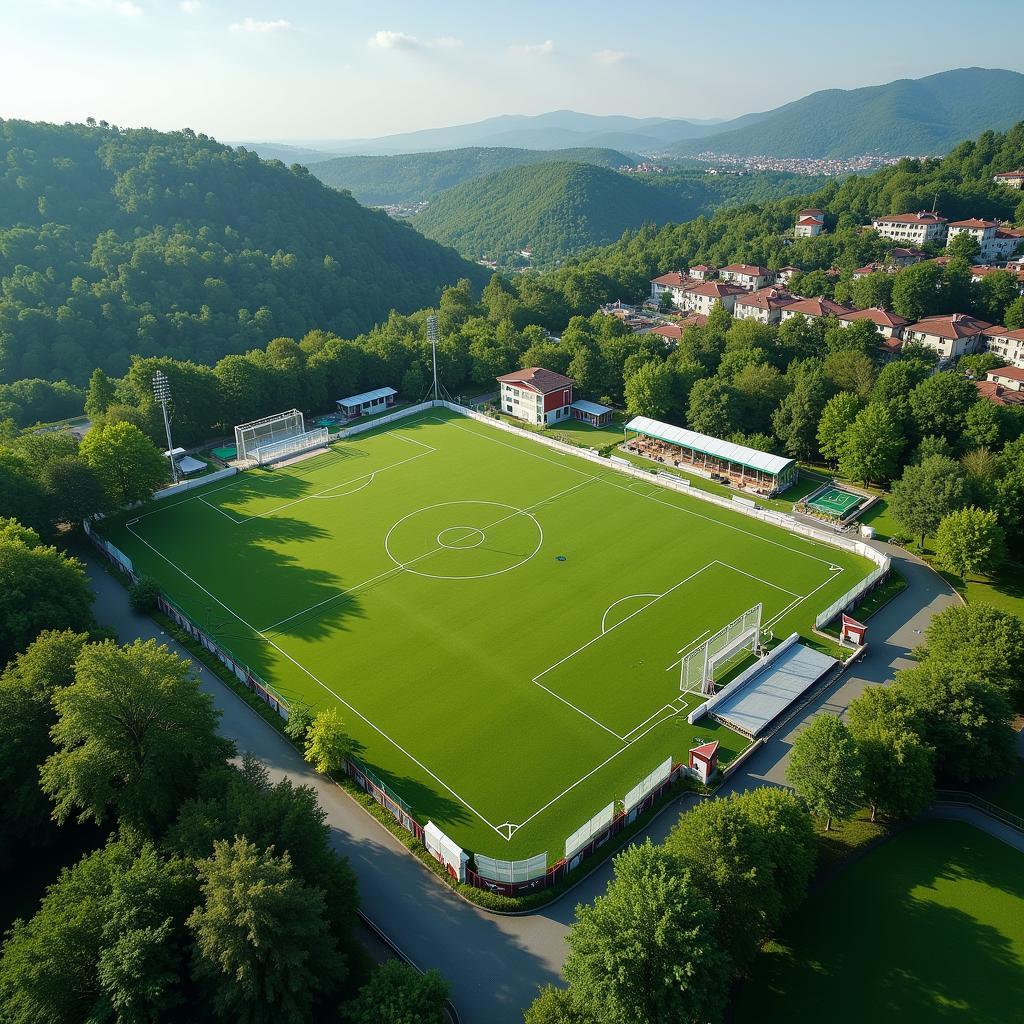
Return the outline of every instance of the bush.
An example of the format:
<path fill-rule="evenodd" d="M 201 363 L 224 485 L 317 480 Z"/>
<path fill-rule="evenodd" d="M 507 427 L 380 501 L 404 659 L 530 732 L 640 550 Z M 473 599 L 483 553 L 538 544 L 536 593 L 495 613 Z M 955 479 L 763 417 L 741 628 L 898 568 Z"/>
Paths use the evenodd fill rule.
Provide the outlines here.
<path fill-rule="evenodd" d="M 128 600 L 131 607 L 135 612 L 146 614 L 155 611 L 157 607 L 157 602 L 160 595 L 160 589 L 158 583 L 150 577 L 142 577 L 129 588 Z"/>

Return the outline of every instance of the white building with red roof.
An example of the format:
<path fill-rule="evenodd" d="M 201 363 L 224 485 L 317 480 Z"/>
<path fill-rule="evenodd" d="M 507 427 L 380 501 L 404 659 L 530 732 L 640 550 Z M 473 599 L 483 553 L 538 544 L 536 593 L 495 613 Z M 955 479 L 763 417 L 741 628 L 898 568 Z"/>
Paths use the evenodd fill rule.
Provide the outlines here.
<path fill-rule="evenodd" d="M 713 279 L 718 273 L 717 269 L 708 265 L 698 264 L 689 268 L 689 276 L 694 279 L 701 282 Z"/>
<path fill-rule="evenodd" d="M 994 326 L 987 331 L 987 349 L 1003 359 L 1007 365 L 1024 370 L 1024 329 L 1010 330 L 1002 326 Z"/>
<path fill-rule="evenodd" d="M 993 183 L 1002 184 L 1014 189 L 1021 190 L 1024 186 L 1024 169 L 998 173 L 993 176 Z"/>
<path fill-rule="evenodd" d="M 734 264 L 722 268 L 719 272 L 719 276 L 722 281 L 733 283 L 752 291 L 774 283 L 775 275 L 773 271 L 758 265 Z"/>
<path fill-rule="evenodd" d="M 986 374 L 986 380 L 993 382 L 1011 391 L 1024 393 L 1024 368 L 1010 365 L 989 370 Z"/>
<path fill-rule="evenodd" d="M 766 323 L 776 323 L 780 321 L 783 308 L 797 301 L 797 297 L 777 288 L 767 287 L 737 297 L 732 314 L 738 319 L 748 319 Z"/>
<path fill-rule="evenodd" d="M 898 339 L 902 337 L 904 329 L 911 321 L 896 314 L 879 307 L 872 307 L 864 309 L 856 310 L 838 315 L 838 320 L 843 327 L 847 327 L 856 322 L 865 321 L 871 322 L 882 337 Z"/>
<path fill-rule="evenodd" d="M 824 297 L 801 299 L 784 307 L 781 312 L 781 320 L 784 321 L 798 315 L 802 315 L 809 318 L 817 318 L 831 316 L 837 317 L 847 313 L 853 312 L 853 308 L 844 305 Z"/>
<path fill-rule="evenodd" d="M 1009 388 L 990 379 L 977 381 L 976 386 L 979 396 L 1001 406 L 1024 406 L 1024 392 Z"/>
<path fill-rule="evenodd" d="M 896 247 L 891 250 L 888 255 L 888 263 L 893 266 L 899 268 L 913 265 L 923 261 L 927 257 L 923 250 L 905 247 Z"/>
<path fill-rule="evenodd" d="M 963 355 L 983 351 L 992 325 L 967 314 L 957 313 L 929 317 L 908 325 L 904 330 L 904 342 L 920 344 L 935 350 L 943 361 L 951 361 Z"/>
<path fill-rule="evenodd" d="M 668 292 L 671 296 L 673 304 L 681 307 L 683 303 L 683 295 L 686 289 L 696 283 L 694 279 L 681 271 L 675 270 L 661 275 L 651 280 L 651 300 L 659 304 L 661 303 L 662 295 Z"/>
<path fill-rule="evenodd" d="M 979 243 L 979 257 L 984 262 L 993 262 L 1007 259 L 1015 253 L 1018 248 L 1024 244 L 1024 233 L 1008 227 L 1004 227 L 997 221 L 974 218 L 952 222 L 948 226 L 948 236 L 947 247 L 957 236 L 966 235 L 974 238 Z"/>
<path fill-rule="evenodd" d="M 933 212 L 927 211 L 920 211 L 916 213 L 892 214 L 872 219 L 872 226 L 877 233 L 894 241 L 919 247 L 928 242 L 939 242 L 945 240 L 947 219 Z"/>
<path fill-rule="evenodd" d="M 500 409 L 504 412 L 534 425 L 546 426 L 571 418 L 572 411 L 574 380 L 562 374 L 539 367 L 527 367 L 498 377 Z"/>
<path fill-rule="evenodd" d="M 692 286 L 686 290 L 683 297 L 683 307 L 691 312 L 708 316 L 717 303 L 722 306 L 732 314 L 737 297 L 745 293 L 745 289 L 739 285 L 728 282 L 714 281 L 708 281 Z"/>
<path fill-rule="evenodd" d="M 824 230 L 824 212 L 816 209 L 806 209 L 798 212 L 796 216 L 796 223 L 794 229 L 794 236 L 798 238 L 815 237 Z"/>
<path fill-rule="evenodd" d="M 784 287 L 788 285 L 794 275 L 802 273 L 799 267 L 787 266 L 776 271 L 776 283 Z"/>

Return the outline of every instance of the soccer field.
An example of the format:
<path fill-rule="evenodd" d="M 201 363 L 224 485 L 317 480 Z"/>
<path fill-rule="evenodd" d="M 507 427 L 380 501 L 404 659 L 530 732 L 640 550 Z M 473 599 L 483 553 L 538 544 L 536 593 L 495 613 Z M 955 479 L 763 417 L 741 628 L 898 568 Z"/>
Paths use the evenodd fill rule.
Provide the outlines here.
<path fill-rule="evenodd" d="M 680 655 L 759 601 L 776 636 L 810 629 L 815 615 L 874 568 L 868 561 L 464 417 L 434 410 L 331 445 L 328 452 L 274 471 L 255 470 L 106 522 L 102 531 L 201 626 L 290 700 L 320 708 L 337 704 L 358 746 L 358 756 L 409 804 L 421 823 L 431 819 L 467 850 L 509 860 L 547 852 L 549 865 L 563 856 L 565 837 L 671 756 L 680 761 L 697 742 L 719 738 L 725 764 L 747 744 L 742 737 L 707 720 L 688 726 L 686 715 L 698 698 L 678 692 Z"/>

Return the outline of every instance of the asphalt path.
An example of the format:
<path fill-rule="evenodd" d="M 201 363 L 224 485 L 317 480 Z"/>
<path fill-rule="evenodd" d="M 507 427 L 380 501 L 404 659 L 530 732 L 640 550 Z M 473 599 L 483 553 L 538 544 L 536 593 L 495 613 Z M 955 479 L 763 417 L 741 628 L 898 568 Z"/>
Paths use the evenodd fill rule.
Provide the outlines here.
<path fill-rule="evenodd" d="M 196 664 L 203 688 L 211 694 L 222 713 L 220 731 L 235 742 L 240 753 L 251 752 L 266 765 L 273 780 L 287 777 L 314 788 L 327 815 L 333 846 L 349 860 L 358 877 L 363 911 L 419 968 L 438 968 L 451 983 L 451 996 L 464 1024 L 514 1024 L 542 985 L 560 982 L 566 934 L 578 902 L 589 902 L 604 891 L 611 876 L 611 864 L 606 862 L 555 904 L 523 916 L 497 916 L 467 903 L 445 886 L 341 789 L 312 770 L 278 732 L 204 667 Z M 887 548 L 896 568 L 908 580 L 908 588 L 869 621 L 867 656 L 812 702 L 744 763 L 724 791 L 740 791 L 758 786 L 785 784 L 785 768 L 794 737 L 817 713 L 841 713 L 867 685 L 887 682 L 896 669 L 912 664 L 908 652 L 922 641 L 921 633 L 932 615 L 960 599 L 929 567 L 900 549 Z M 90 553 L 87 569 L 96 595 L 95 616 L 114 629 L 122 643 L 155 637 L 186 658 L 190 655 L 149 618 L 131 612 L 124 589 Z M 665 809 L 639 838 L 662 839 L 692 798 L 684 798 Z"/>

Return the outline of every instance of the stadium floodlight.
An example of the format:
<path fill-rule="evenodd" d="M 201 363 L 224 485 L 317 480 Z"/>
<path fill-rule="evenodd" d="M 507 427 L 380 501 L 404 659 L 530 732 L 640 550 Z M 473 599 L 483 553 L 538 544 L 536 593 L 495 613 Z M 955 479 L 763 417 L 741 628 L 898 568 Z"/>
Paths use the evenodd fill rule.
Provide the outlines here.
<path fill-rule="evenodd" d="M 438 384 L 436 350 L 438 335 L 438 319 L 436 315 L 430 314 L 427 319 L 427 337 L 431 345 L 433 370 L 432 392 L 434 400 L 440 400 Z"/>
<path fill-rule="evenodd" d="M 165 428 L 167 444 L 167 454 L 171 467 L 173 484 L 178 484 L 178 472 L 173 453 L 174 449 L 172 439 L 168 407 L 171 397 L 170 383 L 166 375 L 158 369 L 154 374 L 152 380 L 153 393 L 156 400 L 161 406 Z"/>

